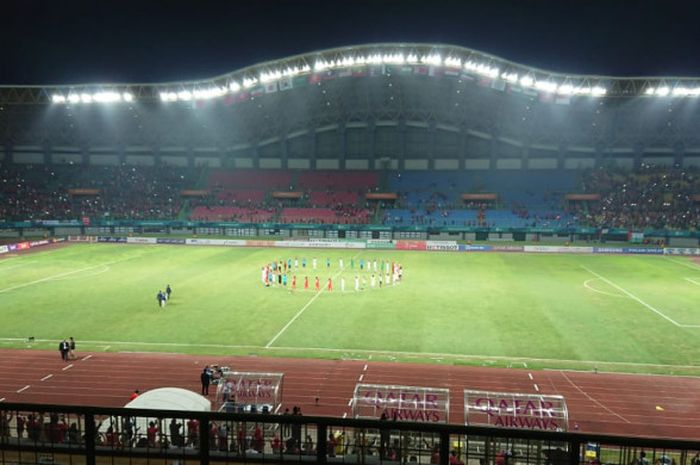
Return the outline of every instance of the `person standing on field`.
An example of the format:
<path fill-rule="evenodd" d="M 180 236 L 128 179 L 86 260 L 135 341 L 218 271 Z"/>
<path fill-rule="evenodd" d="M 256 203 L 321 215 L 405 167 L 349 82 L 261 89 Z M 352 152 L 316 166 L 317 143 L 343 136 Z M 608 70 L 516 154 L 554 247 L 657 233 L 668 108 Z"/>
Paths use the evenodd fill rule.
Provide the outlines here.
<path fill-rule="evenodd" d="M 73 337 L 70 337 L 69 340 L 70 340 L 69 345 L 69 358 L 71 359 L 75 359 L 76 357 L 74 353 L 76 346 L 76 345 L 75 341 Z"/>
<path fill-rule="evenodd" d="M 202 389 L 202 395 L 208 395 L 209 393 L 209 388 L 211 377 L 211 372 L 208 365 L 203 369 L 203 370 L 200 376 L 200 378 Z"/>
<path fill-rule="evenodd" d="M 166 287 L 166 294 L 167 300 L 170 300 L 171 293 L 172 293 L 171 287 L 168 283 Z"/>

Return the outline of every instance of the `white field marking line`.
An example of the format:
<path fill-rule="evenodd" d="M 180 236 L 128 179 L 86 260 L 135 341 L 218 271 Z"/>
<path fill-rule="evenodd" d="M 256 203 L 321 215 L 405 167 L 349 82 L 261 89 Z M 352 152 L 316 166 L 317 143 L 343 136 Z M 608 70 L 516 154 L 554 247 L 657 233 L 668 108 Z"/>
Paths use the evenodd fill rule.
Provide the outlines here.
<path fill-rule="evenodd" d="M 277 346 L 269 349 L 276 350 L 330 352 L 347 352 L 368 353 L 378 355 L 395 355 L 425 357 L 436 357 L 464 359 L 489 359 L 509 361 L 510 360 L 525 360 L 539 362 L 585 363 L 589 364 L 612 365 L 625 365 L 645 367 L 659 367 L 700 369 L 700 365 L 684 365 L 658 364 L 639 362 L 596 361 L 584 360 L 559 359 L 539 358 L 514 357 L 495 355 L 482 355 L 466 354 L 421 352 L 399 351 L 367 349 L 327 348 Z"/>
<path fill-rule="evenodd" d="M 685 280 L 694 284 L 700 286 L 700 282 L 690 278 L 688 278 L 686 276 Z"/>
<path fill-rule="evenodd" d="M 324 291 L 323 286 L 294 316 L 268 343 L 265 346 L 266 349 L 271 347 L 272 345 L 294 322 Z M 339 275 L 344 272 L 343 268 L 334 275 L 332 279 L 336 280 Z M 359 254 L 359 252 L 352 257 L 353 261 Z"/>
<path fill-rule="evenodd" d="M 575 388 L 586 397 L 593 402 L 601 407 L 605 410 L 621 419 L 627 423 L 630 424 L 633 423 L 621 415 L 615 412 L 591 396 L 583 390 L 575 383 L 568 377 L 564 371 L 560 371 L 563 377 Z"/>
<path fill-rule="evenodd" d="M 81 359 L 81 361 L 85 361 L 89 360 L 92 356 L 92 354 L 88 355 Z"/>
<path fill-rule="evenodd" d="M 53 374 L 49 374 L 42 378 L 41 378 L 40 382 L 41 380 L 42 382 L 47 380 L 51 378 L 52 376 L 53 378 Z"/>
<path fill-rule="evenodd" d="M 21 288 L 55 279 L 85 271 L 125 261 L 137 257 L 130 257 L 125 259 L 114 261 L 104 263 L 92 266 L 58 274 L 43 278 L 33 281 L 13 286 L 6 288 L 0 289 L 0 293 L 2 293 Z"/>
<path fill-rule="evenodd" d="M 76 280 L 88 278 L 91 278 L 98 275 L 103 274 L 109 271 L 110 271 L 111 267 L 105 265 L 102 270 L 95 272 L 82 276 L 74 276 L 59 278 L 52 278 L 51 281 L 55 281 Z"/>
<path fill-rule="evenodd" d="M 103 350 L 104 351 L 106 352 L 110 347 L 111 349 L 111 345 L 108 345 L 104 347 Z"/>
<path fill-rule="evenodd" d="M 142 345 L 149 346 L 187 347 L 201 347 L 218 348 L 241 349 L 264 349 L 264 347 L 259 345 L 234 345 L 186 343 L 156 342 L 115 341 L 93 340 L 79 340 L 82 344 L 102 346 L 106 344 L 119 345 L 134 345 L 138 346 Z M 6 338 L 0 337 L 0 341 L 7 342 L 26 342 L 27 338 Z M 61 341 L 61 339 L 35 339 L 34 342 L 47 342 L 52 343 Z M 88 358 L 93 356 L 89 355 Z"/>
<path fill-rule="evenodd" d="M 696 271 L 700 271 L 700 266 L 696 265 L 693 263 L 689 263 L 685 261 L 674 259 L 670 257 L 666 256 L 664 256 L 666 259 L 677 264 L 691 269 Z"/>
<path fill-rule="evenodd" d="M 583 285 L 588 289 L 594 292 L 614 297 L 624 298 L 626 296 L 619 294 L 615 294 L 600 290 L 596 289 L 588 284 L 592 281 L 598 280 L 600 278 L 592 278 L 585 281 L 584 281 Z"/>
<path fill-rule="evenodd" d="M 538 358 L 514 357 L 495 355 L 461 354 L 449 353 L 419 352 L 363 349 L 304 347 L 277 346 L 268 348 L 258 345 L 236 345 L 214 344 L 155 342 L 109 341 L 80 340 L 81 344 L 96 345 L 103 345 L 107 343 L 118 345 L 185 347 L 200 347 L 226 349 L 249 349 L 277 351 L 305 351 L 342 353 L 353 352 L 369 354 L 369 358 L 375 355 L 395 355 L 421 357 L 433 357 L 465 359 L 476 359 L 515 360 L 519 361 L 526 360 L 532 362 L 551 362 L 608 365 L 673 368 L 700 369 L 700 365 L 687 365 L 659 364 L 639 362 L 607 361 L 578 360 L 564 359 Z M 26 342 L 26 338 L 6 338 L 0 337 L 0 342 Z M 35 342 L 60 342 L 62 339 L 35 339 Z M 675 376 L 684 377 L 684 375 L 662 375 L 666 376 Z M 156 352 L 141 352 L 137 353 L 156 353 Z M 561 371 L 552 368 L 548 370 Z M 88 354 L 87 359 L 93 356 Z M 614 373 L 624 373 L 622 372 L 610 372 Z"/>
<path fill-rule="evenodd" d="M 637 302 L 673 324 L 678 327 L 689 328 L 700 328 L 700 325 L 693 325 L 681 324 L 666 315 L 662 312 L 650 305 L 623 288 L 597 273 L 591 270 L 582 264 L 581 267 L 587 271 L 625 294 Z"/>
<path fill-rule="evenodd" d="M 25 385 L 24 387 L 16 391 L 16 393 L 20 393 L 24 391 L 30 387 L 30 385 Z"/>
<path fill-rule="evenodd" d="M 62 371 L 65 371 L 73 367 L 73 364 L 70 364 L 62 368 Z"/>

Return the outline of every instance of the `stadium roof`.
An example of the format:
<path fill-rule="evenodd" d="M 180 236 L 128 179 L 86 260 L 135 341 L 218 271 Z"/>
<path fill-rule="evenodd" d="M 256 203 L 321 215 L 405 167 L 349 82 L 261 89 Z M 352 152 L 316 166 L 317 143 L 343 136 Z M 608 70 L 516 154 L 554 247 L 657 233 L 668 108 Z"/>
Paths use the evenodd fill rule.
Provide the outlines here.
<path fill-rule="evenodd" d="M 93 83 L 55 86 L 0 86 L 0 104 L 30 104 L 59 103 L 69 104 L 130 102 L 134 100 L 143 101 L 186 101 L 222 98 L 262 85 L 268 84 L 281 86 L 294 77 L 352 70 L 360 68 L 414 66 L 427 67 L 426 74 L 457 72 L 471 78 L 491 81 L 496 85 L 506 85 L 515 89 L 535 91 L 539 93 L 568 97 L 648 97 L 675 98 L 700 96 L 700 77 L 624 77 L 571 74 L 553 72 L 514 62 L 489 54 L 463 47 L 440 44 L 394 43 L 378 43 L 321 50 L 252 65 L 223 75 L 201 80 L 150 84 L 123 84 Z"/>

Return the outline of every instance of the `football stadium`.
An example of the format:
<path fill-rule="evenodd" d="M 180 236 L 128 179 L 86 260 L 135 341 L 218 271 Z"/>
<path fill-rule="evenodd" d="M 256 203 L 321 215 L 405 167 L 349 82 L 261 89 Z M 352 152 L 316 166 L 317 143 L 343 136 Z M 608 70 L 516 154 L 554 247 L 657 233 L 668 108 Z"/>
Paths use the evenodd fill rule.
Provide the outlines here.
<path fill-rule="evenodd" d="M 699 465 L 700 441 L 700 112 L 696 109 L 700 79 L 679 77 L 619 77 L 552 72 L 459 46 L 423 43 L 380 43 L 315 51 L 260 63 L 207 79 L 155 84 L 98 84 L 0 87 L 0 462 L 64 464 L 325 463 L 426 463 L 447 465 L 614 464 Z"/>

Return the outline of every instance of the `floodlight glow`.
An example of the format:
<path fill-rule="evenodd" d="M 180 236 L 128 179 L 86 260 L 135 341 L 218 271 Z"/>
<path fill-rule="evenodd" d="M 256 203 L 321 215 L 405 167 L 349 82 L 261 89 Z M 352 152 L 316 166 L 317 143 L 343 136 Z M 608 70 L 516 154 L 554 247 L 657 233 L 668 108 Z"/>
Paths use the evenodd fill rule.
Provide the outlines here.
<path fill-rule="evenodd" d="M 69 102 L 72 103 L 79 103 L 80 101 L 80 96 L 76 94 L 70 94 L 68 97 Z"/>
<path fill-rule="evenodd" d="M 410 64 L 418 64 L 419 62 L 418 56 L 415 54 L 409 54 L 406 58 L 406 62 Z"/>
<path fill-rule="evenodd" d="M 124 92 L 122 95 L 123 100 L 126 102 L 132 102 L 133 100 L 133 96 L 132 94 L 128 92 Z"/>
<path fill-rule="evenodd" d="M 557 87 L 555 83 L 547 81 L 537 81 L 535 84 L 535 88 L 539 90 L 552 93 L 552 92 L 556 91 Z"/>
<path fill-rule="evenodd" d="M 314 66 L 314 71 L 322 71 L 328 68 L 329 66 L 329 64 L 325 61 L 317 61 Z M 247 81 L 244 78 L 244 87 L 246 87 L 245 81 Z"/>
<path fill-rule="evenodd" d="M 585 86 L 580 86 L 575 89 L 574 93 L 578 95 L 587 95 L 591 93 L 592 91 L 593 90 L 589 87 Z"/>
<path fill-rule="evenodd" d="M 574 88 L 572 85 L 568 84 L 563 84 L 558 87 L 556 92 L 561 95 L 570 95 L 574 93 Z"/>
<path fill-rule="evenodd" d="M 65 103 L 66 101 L 66 97 L 62 95 L 56 94 L 55 93 L 52 97 L 52 102 L 55 103 Z"/>
<path fill-rule="evenodd" d="M 180 100 L 184 101 L 188 101 L 192 99 L 192 93 L 189 91 L 180 91 L 177 95 Z"/>
<path fill-rule="evenodd" d="M 80 101 L 83 103 L 91 103 L 93 100 L 92 96 L 90 94 L 84 93 L 80 95 Z"/>
<path fill-rule="evenodd" d="M 532 77 L 528 76 L 523 76 L 520 80 L 520 84 L 525 87 L 532 87 L 534 83 L 534 79 Z"/>
<path fill-rule="evenodd" d="M 367 58 L 367 62 L 370 64 L 381 64 L 382 62 L 382 56 L 379 54 L 372 54 L 374 55 L 369 55 Z"/>
<path fill-rule="evenodd" d="M 655 93 L 655 89 L 652 87 L 650 87 L 646 89 L 645 94 L 648 95 L 653 95 Z"/>
<path fill-rule="evenodd" d="M 106 92 L 98 92 L 92 95 L 92 99 L 94 102 L 105 103 L 110 103 L 115 102 L 123 100 L 121 96 L 118 92 L 104 91 Z"/>
<path fill-rule="evenodd" d="M 454 57 L 448 57 L 445 61 L 445 65 L 451 67 L 461 68 L 462 64 L 462 63 L 461 59 Z"/>
<path fill-rule="evenodd" d="M 518 77 L 519 77 L 517 73 L 503 73 L 502 75 L 501 73 L 501 78 L 507 81 L 507 82 L 514 83 L 518 81 Z"/>
<path fill-rule="evenodd" d="M 421 61 L 422 63 L 431 65 L 438 66 L 442 65 L 442 59 L 440 55 L 436 54 L 432 54 L 432 55 L 423 56 L 421 57 Z"/>
<path fill-rule="evenodd" d="M 603 87 L 599 86 L 594 86 L 591 90 L 591 95 L 598 97 L 605 95 L 607 93 L 607 89 Z"/>
<path fill-rule="evenodd" d="M 243 87 L 245 88 L 249 88 L 257 84 L 258 80 L 254 78 L 244 78 L 243 81 Z"/>
<path fill-rule="evenodd" d="M 670 92 L 670 91 L 669 87 L 665 86 L 655 89 L 657 90 L 655 91 L 656 95 L 661 96 L 663 97 L 668 95 Z"/>
<path fill-rule="evenodd" d="M 236 92 L 240 91 L 241 87 L 237 82 L 233 81 L 229 84 L 229 88 L 230 92 L 236 93 Z"/>

